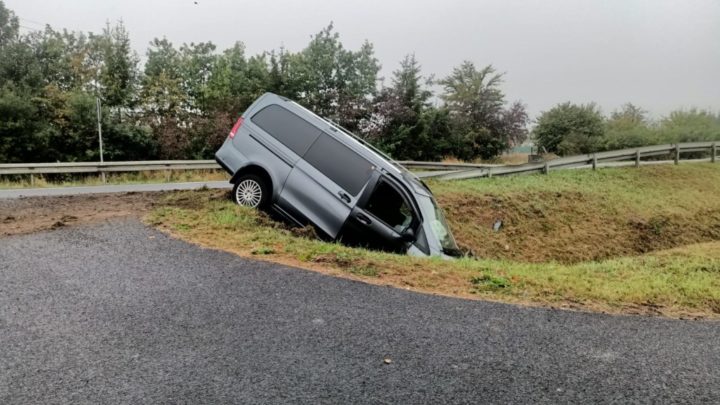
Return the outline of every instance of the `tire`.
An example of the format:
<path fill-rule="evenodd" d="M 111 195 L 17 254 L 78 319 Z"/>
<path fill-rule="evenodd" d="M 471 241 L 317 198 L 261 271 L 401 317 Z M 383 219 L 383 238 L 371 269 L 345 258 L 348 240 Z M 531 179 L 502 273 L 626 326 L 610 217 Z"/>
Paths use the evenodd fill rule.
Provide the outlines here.
<path fill-rule="evenodd" d="M 264 208 L 266 207 L 270 197 L 270 190 L 265 180 L 258 176 L 253 174 L 247 174 L 238 178 L 233 188 L 232 197 L 233 200 L 236 204 L 253 208 Z"/>

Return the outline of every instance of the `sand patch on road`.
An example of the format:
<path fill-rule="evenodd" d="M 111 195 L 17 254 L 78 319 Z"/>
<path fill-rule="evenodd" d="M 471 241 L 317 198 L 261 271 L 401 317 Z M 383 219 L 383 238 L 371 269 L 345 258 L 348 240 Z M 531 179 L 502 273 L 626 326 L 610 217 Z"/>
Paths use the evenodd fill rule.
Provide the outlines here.
<path fill-rule="evenodd" d="M 112 218 L 131 216 L 141 216 L 150 210 L 161 193 L 125 193 L 121 194 L 106 194 L 73 196 L 33 197 L 14 199 L 0 199 L 0 236 L 24 234 L 63 227 L 68 225 L 92 223 Z"/>

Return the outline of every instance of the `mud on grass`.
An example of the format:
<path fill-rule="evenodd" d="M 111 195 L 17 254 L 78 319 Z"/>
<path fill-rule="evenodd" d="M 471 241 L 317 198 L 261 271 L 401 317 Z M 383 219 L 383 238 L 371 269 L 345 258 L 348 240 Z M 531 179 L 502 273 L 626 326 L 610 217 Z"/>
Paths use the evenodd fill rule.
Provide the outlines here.
<path fill-rule="evenodd" d="M 145 221 L 177 237 L 208 247 L 229 251 L 243 256 L 286 264 L 381 285 L 391 285 L 412 290 L 461 297 L 604 312 L 654 314 L 677 317 L 720 318 L 720 242 L 711 242 L 655 252 L 638 256 L 579 263 L 533 263 L 508 259 L 464 259 L 449 261 L 436 258 L 418 258 L 350 248 L 337 244 L 323 242 L 274 221 L 257 211 L 233 205 L 218 191 L 172 193 L 145 217 Z"/>

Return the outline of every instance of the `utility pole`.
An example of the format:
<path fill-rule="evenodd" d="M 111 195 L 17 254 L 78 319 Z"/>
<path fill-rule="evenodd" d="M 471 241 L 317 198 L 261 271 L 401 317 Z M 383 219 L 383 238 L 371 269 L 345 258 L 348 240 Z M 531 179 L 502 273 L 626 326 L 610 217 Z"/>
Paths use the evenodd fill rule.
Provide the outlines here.
<path fill-rule="evenodd" d="M 97 119 L 98 133 L 99 140 L 100 162 L 101 164 L 104 163 L 103 148 L 102 130 L 101 119 L 101 103 L 100 98 L 96 96 Z M 105 172 L 101 171 L 102 182 L 106 184 L 106 179 Z"/>

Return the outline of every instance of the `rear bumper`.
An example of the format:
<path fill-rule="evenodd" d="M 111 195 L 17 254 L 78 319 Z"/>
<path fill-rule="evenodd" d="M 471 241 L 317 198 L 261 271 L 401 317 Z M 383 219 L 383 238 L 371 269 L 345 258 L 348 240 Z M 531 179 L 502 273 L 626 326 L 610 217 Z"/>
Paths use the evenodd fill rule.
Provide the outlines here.
<path fill-rule="evenodd" d="M 231 175 L 235 174 L 234 173 L 232 169 L 216 154 L 215 157 L 215 161 L 227 172 Z"/>

